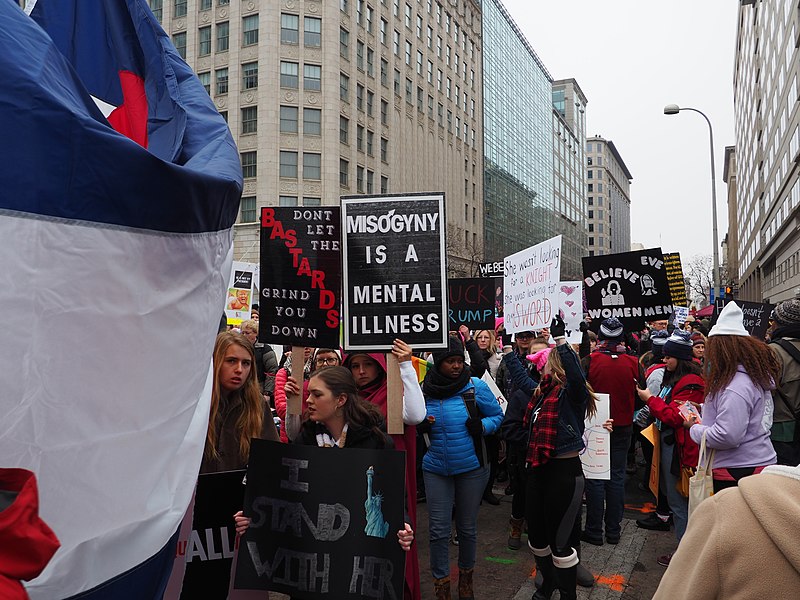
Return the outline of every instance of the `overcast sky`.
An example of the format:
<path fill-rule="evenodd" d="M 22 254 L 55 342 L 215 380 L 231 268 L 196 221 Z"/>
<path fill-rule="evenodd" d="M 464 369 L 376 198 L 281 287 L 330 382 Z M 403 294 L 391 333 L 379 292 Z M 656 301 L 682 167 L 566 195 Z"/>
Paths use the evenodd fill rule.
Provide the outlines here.
<path fill-rule="evenodd" d="M 735 143 L 732 88 L 738 2 L 731 0 L 674 0 L 662 3 L 638 0 L 549 0 L 502 0 L 554 79 L 575 78 L 587 98 L 587 136 L 600 135 L 614 142 L 632 175 L 631 196 L 631 239 L 648 247 L 661 246 L 664 252 L 680 252 L 684 263 L 695 254 L 712 254 L 711 180 L 708 126 L 702 116 L 689 111 L 666 117 L 662 107 L 671 103 L 702 110 L 713 124 L 716 171 L 719 241 L 723 241 L 727 228 L 726 186 L 722 180 L 724 148 Z"/>

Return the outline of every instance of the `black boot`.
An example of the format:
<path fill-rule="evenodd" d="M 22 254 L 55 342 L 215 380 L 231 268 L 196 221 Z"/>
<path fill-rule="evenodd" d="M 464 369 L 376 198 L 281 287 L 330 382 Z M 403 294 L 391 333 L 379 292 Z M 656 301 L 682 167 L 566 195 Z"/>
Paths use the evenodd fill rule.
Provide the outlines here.
<path fill-rule="evenodd" d="M 556 588 L 556 584 L 555 569 L 552 560 L 552 554 L 544 556 L 534 556 L 537 570 L 537 580 L 541 574 L 542 582 L 533 595 L 531 600 L 550 600 L 553 593 Z"/>
<path fill-rule="evenodd" d="M 578 558 L 576 550 L 572 550 L 571 556 L 563 557 L 553 557 L 554 571 L 556 586 L 560 593 L 561 600 L 577 600 L 577 572 Z"/>

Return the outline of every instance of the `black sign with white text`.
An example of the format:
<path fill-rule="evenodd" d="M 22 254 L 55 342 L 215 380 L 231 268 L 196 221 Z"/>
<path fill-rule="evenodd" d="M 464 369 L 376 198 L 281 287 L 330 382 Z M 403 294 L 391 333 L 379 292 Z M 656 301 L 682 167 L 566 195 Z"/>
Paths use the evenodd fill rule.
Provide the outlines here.
<path fill-rule="evenodd" d="M 311 347 L 339 347 L 339 323 L 341 271 L 340 252 L 340 208 L 335 206 L 314 208 L 286 207 L 262 207 L 261 220 L 260 316 L 259 341 L 277 344 Z"/>
<path fill-rule="evenodd" d="M 584 290 L 588 314 L 593 318 L 593 325 L 598 326 L 603 319 L 615 317 L 621 321 L 628 332 L 643 329 L 645 322 L 656 320 L 666 320 L 672 312 L 672 300 L 668 283 L 664 256 L 659 247 L 645 250 L 615 254 L 586 257 L 582 257 Z"/>
<path fill-rule="evenodd" d="M 743 324 L 745 329 L 754 337 L 760 340 L 764 341 L 769 325 L 769 316 L 774 308 L 775 304 L 745 301 L 736 299 L 735 302 L 743 312 Z M 728 299 L 717 299 L 715 302 L 715 307 L 712 318 L 712 326 L 716 324 L 719 314 L 726 304 L 732 301 Z"/>
<path fill-rule="evenodd" d="M 343 233 L 342 259 L 343 265 L 343 323 L 345 351 L 390 351 L 394 339 L 400 338 L 417 350 L 433 350 L 446 348 L 448 331 L 444 200 L 443 194 L 421 194 L 417 195 L 370 197 L 366 196 L 342 196 L 341 214 Z"/>
<path fill-rule="evenodd" d="M 248 467 L 244 512 L 252 520 L 240 544 L 235 582 L 236 589 L 273 590 L 304 599 L 402 599 L 406 555 L 398 543 L 397 532 L 404 527 L 405 455 L 401 452 L 391 450 L 331 449 L 253 439 Z"/>

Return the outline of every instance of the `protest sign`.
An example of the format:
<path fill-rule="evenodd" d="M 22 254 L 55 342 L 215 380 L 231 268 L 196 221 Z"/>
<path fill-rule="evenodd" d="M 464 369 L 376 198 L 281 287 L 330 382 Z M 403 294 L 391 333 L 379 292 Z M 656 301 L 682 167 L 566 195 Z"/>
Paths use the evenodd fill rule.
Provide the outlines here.
<path fill-rule="evenodd" d="M 603 423 L 610 418 L 610 395 L 605 393 L 596 393 L 596 412 L 594 416 L 586 419 L 583 439 L 585 447 L 580 454 L 584 474 L 587 479 L 610 480 L 610 433 L 602 427 Z"/>
<path fill-rule="evenodd" d="M 471 330 L 494 329 L 495 319 L 495 288 L 493 279 L 471 278 L 448 279 L 449 312 L 449 330 L 457 330 L 460 325 L 465 325 Z"/>
<path fill-rule="evenodd" d="M 339 347 L 339 304 L 341 273 L 340 250 L 340 207 L 305 208 L 291 207 L 264 207 L 261 214 L 261 276 L 259 341 L 296 346 L 321 347 Z"/>
<path fill-rule="evenodd" d="M 478 266 L 478 275 L 483 278 L 490 278 L 503 277 L 505 274 L 505 265 L 504 261 L 498 261 L 494 262 L 480 263 Z"/>
<path fill-rule="evenodd" d="M 659 496 L 660 464 L 660 433 L 654 423 L 641 431 L 641 435 L 653 445 L 653 451 L 648 481 L 649 488 L 656 498 Z"/>
<path fill-rule="evenodd" d="M 417 350 L 435 350 L 447 347 L 448 330 L 444 197 L 441 193 L 372 197 L 364 196 L 346 196 L 341 198 L 342 208 L 341 215 L 344 234 L 342 251 L 343 273 L 344 347 L 346 351 L 391 351 L 393 339 L 400 338 Z"/>
<path fill-rule="evenodd" d="M 682 269 L 681 257 L 679 253 L 666 253 L 663 255 L 667 276 L 667 280 L 673 305 L 677 306 L 688 307 L 688 300 L 686 294 L 686 285 Z"/>
<path fill-rule="evenodd" d="M 250 319 L 251 313 L 251 307 L 256 297 L 255 291 L 257 264 L 234 261 L 228 286 L 225 309 L 228 325 L 239 325 L 244 320 Z"/>
<path fill-rule="evenodd" d="M 404 527 L 404 506 L 405 458 L 403 453 L 389 450 L 328 449 L 254 439 L 252 443 L 243 512 L 253 520 L 240 544 L 235 583 L 237 589 L 273 590 L 306 599 L 398 599 L 403 597 L 405 554 L 399 545 L 396 532 Z"/>
<path fill-rule="evenodd" d="M 571 344 L 580 343 L 582 338 L 582 333 L 580 330 L 580 324 L 583 320 L 582 305 L 583 294 L 581 281 L 561 281 L 559 285 L 559 311 L 565 323 L 567 341 Z"/>
<path fill-rule="evenodd" d="M 720 312 L 726 304 L 733 301 L 742 309 L 743 315 L 743 326 L 752 336 L 764 341 L 769 325 L 769 317 L 775 305 L 768 303 L 749 302 L 749 301 L 725 299 L 717 299 L 712 317 L 712 327 L 716 322 Z"/>
<path fill-rule="evenodd" d="M 508 403 L 504 394 L 500 390 L 490 372 L 486 370 L 480 379 L 490 388 L 502 410 L 503 414 L 505 414 L 507 409 Z"/>
<path fill-rule="evenodd" d="M 685 306 L 673 306 L 673 322 L 675 326 L 681 327 L 685 322 L 689 314 L 689 309 Z"/>
<path fill-rule="evenodd" d="M 672 302 L 668 284 L 663 254 L 659 247 L 645 250 L 615 254 L 583 257 L 584 290 L 587 304 L 587 311 L 593 320 L 593 327 L 597 328 L 603 319 L 615 317 L 622 322 L 626 330 L 633 331 L 642 329 L 647 321 L 666 320 L 672 312 Z"/>
<path fill-rule="evenodd" d="M 198 477 L 193 512 L 187 512 L 187 518 L 193 519 L 190 534 L 178 540 L 176 560 L 182 560 L 186 562 L 180 598 L 184 600 L 201 598 L 225 600 L 228 596 L 233 559 L 236 548 L 236 540 L 233 514 L 242 509 L 245 490 L 243 483 L 245 470 L 203 474 Z"/>
<path fill-rule="evenodd" d="M 558 309 L 559 295 L 561 235 L 555 237 L 505 258 L 504 297 L 504 323 L 507 334 L 549 327 L 552 319 Z"/>

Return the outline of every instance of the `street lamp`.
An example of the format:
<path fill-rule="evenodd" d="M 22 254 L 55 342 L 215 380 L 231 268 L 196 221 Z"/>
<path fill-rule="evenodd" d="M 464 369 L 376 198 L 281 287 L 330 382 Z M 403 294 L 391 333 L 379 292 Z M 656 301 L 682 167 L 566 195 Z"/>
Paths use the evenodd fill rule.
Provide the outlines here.
<path fill-rule="evenodd" d="M 714 154 L 713 131 L 711 123 L 708 117 L 701 110 L 686 107 L 682 108 L 675 104 L 669 104 L 664 107 L 664 115 L 672 115 L 677 114 L 681 111 L 692 111 L 701 115 L 706 121 L 709 128 L 711 167 L 711 175 L 713 235 L 713 281 L 714 297 L 716 298 L 719 293 L 719 270 L 718 241 L 717 208 L 715 182 L 715 167 Z"/>

